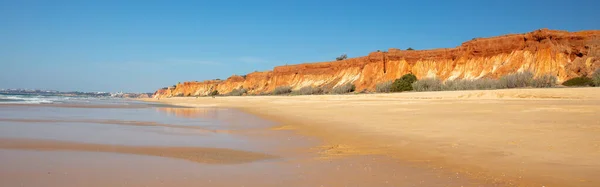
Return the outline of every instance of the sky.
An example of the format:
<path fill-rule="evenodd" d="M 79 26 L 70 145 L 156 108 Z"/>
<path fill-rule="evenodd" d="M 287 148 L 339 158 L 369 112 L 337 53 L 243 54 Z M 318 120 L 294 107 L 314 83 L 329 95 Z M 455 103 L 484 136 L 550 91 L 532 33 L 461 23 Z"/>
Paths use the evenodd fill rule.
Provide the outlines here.
<path fill-rule="evenodd" d="M 68 91 L 152 92 L 159 88 L 175 84 L 179 82 L 220 78 L 225 79 L 233 74 L 242 75 L 255 71 L 265 71 L 279 65 L 331 61 L 342 54 L 352 57 L 364 56 L 373 51 L 394 48 L 430 49 L 455 47 L 473 38 L 528 32 L 542 28 L 572 31 L 600 29 L 600 0 L 555 1 L 551 0 L 428 1 L 386 1 L 380 0 L 358 1 L 296 0 L 284 1 L 279 0 L 177 1 L 137 1 L 133 0 L 121 1 L 104 0 L 100 1 L 26 0 L 0 0 L 0 88 L 50 89 Z"/>

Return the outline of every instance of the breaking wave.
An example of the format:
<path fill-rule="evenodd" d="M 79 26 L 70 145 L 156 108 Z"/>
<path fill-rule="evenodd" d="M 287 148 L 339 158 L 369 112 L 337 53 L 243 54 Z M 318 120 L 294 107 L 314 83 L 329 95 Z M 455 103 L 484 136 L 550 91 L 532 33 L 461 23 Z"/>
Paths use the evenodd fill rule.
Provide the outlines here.
<path fill-rule="evenodd" d="M 52 96 L 29 95 L 4 95 L 0 94 L 0 104 L 48 104 L 52 103 L 61 102 L 69 99 L 68 97 Z"/>

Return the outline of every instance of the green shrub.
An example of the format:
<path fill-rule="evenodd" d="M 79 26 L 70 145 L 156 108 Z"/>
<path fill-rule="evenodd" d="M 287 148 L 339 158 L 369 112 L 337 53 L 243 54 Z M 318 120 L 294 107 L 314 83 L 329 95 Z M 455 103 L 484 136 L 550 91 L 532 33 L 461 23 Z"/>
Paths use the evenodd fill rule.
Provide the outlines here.
<path fill-rule="evenodd" d="M 392 81 L 385 81 L 387 82 L 383 82 L 376 85 L 376 92 L 382 93 L 386 93 L 391 92 Z"/>
<path fill-rule="evenodd" d="M 234 89 L 229 93 L 226 95 L 231 96 L 241 96 L 247 93 L 247 90 L 243 88 L 238 88 L 240 89 Z"/>
<path fill-rule="evenodd" d="M 282 95 L 291 93 L 292 91 L 290 86 L 282 86 L 275 88 L 272 93 L 274 95 Z"/>
<path fill-rule="evenodd" d="M 547 74 L 536 78 L 535 78 L 531 81 L 531 85 L 532 87 L 541 88 L 546 88 L 553 87 L 556 85 L 557 77 L 553 75 Z"/>
<path fill-rule="evenodd" d="M 347 59 L 347 55 L 345 54 L 340 55 L 342 56 L 336 57 L 336 61 L 339 61 Z"/>
<path fill-rule="evenodd" d="M 594 86 L 599 87 L 600 87 L 600 69 L 598 69 L 592 74 L 592 79 L 591 77 L 593 84 L 594 82 Z"/>
<path fill-rule="evenodd" d="M 330 93 L 335 94 L 342 94 L 349 93 L 355 91 L 355 85 L 351 83 L 346 83 L 346 84 L 336 87 L 332 90 L 331 91 Z"/>
<path fill-rule="evenodd" d="M 415 75 L 411 74 L 406 74 L 401 77 L 402 78 L 397 79 L 392 83 L 391 90 L 392 92 L 396 92 L 409 91 L 413 90 L 412 85 L 417 79 Z"/>
<path fill-rule="evenodd" d="M 562 85 L 571 87 L 588 86 L 593 86 L 594 84 L 592 79 L 587 77 L 577 77 L 568 80 L 562 83 Z"/>
<path fill-rule="evenodd" d="M 209 95 L 210 96 L 215 96 L 219 95 L 219 92 L 217 90 L 213 90 Z"/>
<path fill-rule="evenodd" d="M 299 90 L 293 91 L 292 92 L 293 95 L 316 95 L 323 94 L 323 89 L 319 87 L 307 86 L 300 88 Z"/>
<path fill-rule="evenodd" d="M 443 86 L 441 81 L 435 78 L 427 78 L 419 80 L 418 80 L 411 84 L 414 90 L 419 92 L 422 91 L 441 91 Z"/>
<path fill-rule="evenodd" d="M 531 86 L 531 83 L 533 79 L 533 73 L 529 72 L 519 72 L 517 73 L 512 73 L 504 76 L 500 78 L 498 86 L 498 88 L 516 88 L 527 87 Z"/>

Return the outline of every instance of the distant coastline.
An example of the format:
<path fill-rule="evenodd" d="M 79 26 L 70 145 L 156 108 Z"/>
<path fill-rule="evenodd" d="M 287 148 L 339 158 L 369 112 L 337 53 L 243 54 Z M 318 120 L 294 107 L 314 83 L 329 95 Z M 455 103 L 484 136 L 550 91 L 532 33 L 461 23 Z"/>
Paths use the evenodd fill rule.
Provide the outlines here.
<path fill-rule="evenodd" d="M 92 92 L 70 91 L 65 92 L 61 91 L 51 90 L 27 89 L 0 89 L 0 94 L 7 95 L 27 95 L 50 96 L 55 96 L 78 97 L 109 97 L 132 98 L 145 98 L 150 96 L 154 93 L 128 93 L 118 92 L 114 93 L 106 92 Z"/>

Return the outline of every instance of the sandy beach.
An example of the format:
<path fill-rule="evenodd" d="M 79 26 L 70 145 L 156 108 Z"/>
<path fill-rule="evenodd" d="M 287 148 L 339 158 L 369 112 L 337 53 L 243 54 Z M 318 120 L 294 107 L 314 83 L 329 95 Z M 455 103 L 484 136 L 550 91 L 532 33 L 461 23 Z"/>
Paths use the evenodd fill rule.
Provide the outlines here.
<path fill-rule="evenodd" d="M 236 108 L 280 123 L 274 130 L 290 130 L 304 136 L 315 137 L 323 141 L 320 145 L 311 147 L 307 150 L 319 154 L 319 159 L 336 160 L 354 156 L 379 155 L 414 164 L 419 167 L 451 174 L 455 173 L 492 184 L 524 186 L 600 186 L 600 162 L 600 88 L 554 88 L 550 89 L 517 89 L 501 90 L 405 93 L 389 94 L 333 95 L 301 96 L 266 96 L 179 98 L 157 99 L 146 99 L 148 101 L 193 107 L 215 107 Z"/>
<path fill-rule="evenodd" d="M 323 147 L 326 143 L 317 137 L 303 135 L 290 130 L 292 126 L 263 118 L 234 108 L 212 107 L 200 107 L 196 108 L 148 103 L 135 108 L 123 107 L 119 105 L 99 106 L 86 104 L 64 105 L 59 103 L 40 106 L 34 105 L 0 105 L 0 186 L 54 186 L 58 187 L 75 186 L 236 186 L 299 186 L 448 186 L 496 186 L 500 183 L 489 183 L 468 178 L 464 175 L 421 167 L 417 164 L 383 155 L 349 155 L 328 160 L 324 153 L 334 153 L 347 145 L 338 146 L 334 149 Z"/>

